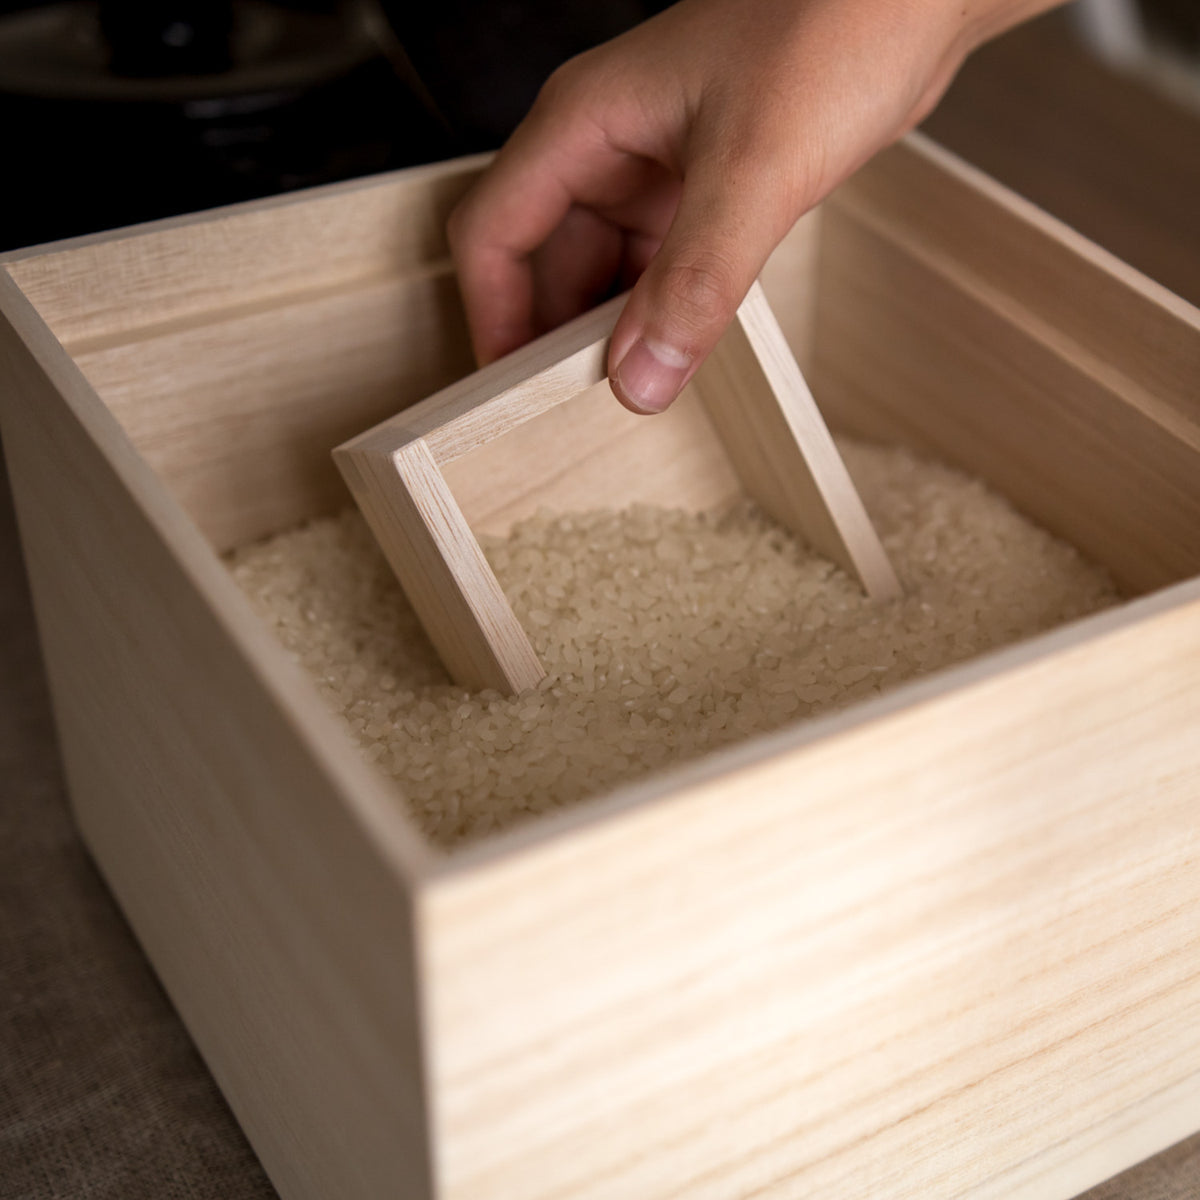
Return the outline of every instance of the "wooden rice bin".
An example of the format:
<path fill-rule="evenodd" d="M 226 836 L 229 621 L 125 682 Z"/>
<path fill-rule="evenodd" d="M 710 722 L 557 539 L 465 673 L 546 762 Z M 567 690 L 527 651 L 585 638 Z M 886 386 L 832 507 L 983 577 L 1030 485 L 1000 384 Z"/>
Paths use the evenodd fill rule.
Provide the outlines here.
<path fill-rule="evenodd" d="M 1064 1200 L 1200 1126 L 1200 313 L 919 137 L 878 157 L 798 227 L 770 263 L 765 290 L 831 426 L 933 453 L 985 479 L 1035 519 L 1110 569 L 1129 601 L 1072 625 L 449 854 L 428 845 L 237 589 L 219 553 L 348 504 L 330 448 L 468 372 L 471 363 L 443 235 L 446 214 L 482 162 L 450 162 L 9 255 L 0 276 L 0 416 L 73 805 L 88 844 L 281 1195 L 326 1200 L 641 1200 L 803 1197 L 807 1200 Z M 581 478 L 590 503 L 612 502 L 592 453 L 671 466 L 620 478 L 620 500 L 711 499 L 738 486 L 700 408 L 639 420 L 610 403 L 590 405 L 573 464 L 521 501 L 564 508 Z M 485 511 L 471 485 L 497 466 L 486 446 L 454 491 L 472 528 L 505 527 L 521 506 Z M 507 437 L 541 437 L 533 420 Z"/>

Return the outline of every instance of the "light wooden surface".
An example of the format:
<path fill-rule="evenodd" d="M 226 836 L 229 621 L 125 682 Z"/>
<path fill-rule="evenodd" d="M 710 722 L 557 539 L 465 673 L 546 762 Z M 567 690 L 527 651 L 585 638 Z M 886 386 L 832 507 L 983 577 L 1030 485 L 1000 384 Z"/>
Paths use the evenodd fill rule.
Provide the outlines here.
<path fill-rule="evenodd" d="M 487 444 L 443 467 L 443 472 L 472 529 L 482 533 L 507 534 L 514 522 L 545 507 L 558 512 L 585 511 L 602 497 L 610 504 L 627 503 L 641 503 L 697 511 L 719 509 L 743 493 L 741 484 L 694 389 L 689 389 L 667 411 L 648 420 L 615 403 L 607 380 L 602 380 L 520 428 L 520 455 L 515 455 L 508 439 Z"/>
<path fill-rule="evenodd" d="M 20 288 L 61 343 L 97 345 L 152 336 L 199 321 L 251 315 L 300 298 L 312 298 L 427 269 L 448 256 L 444 216 L 477 176 L 487 156 L 458 160 L 450 171 L 440 164 L 406 170 L 401 177 L 371 177 L 229 206 L 204 215 L 170 218 L 103 235 L 92 235 L 0 255 Z"/>
<path fill-rule="evenodd" d="M 1102 63 L 1079 39 L 1068 9 L 1023 25 L 973 54 L 923 128 L 928 135 L 1193 304 L 1200 305 L 1200 155 L 1200 112 L 1150 85 L 1149 81 Z"/>
<path fill-rule="evenodd" d="M 915 143 L 945 170 L 936 176 L 921 169 L 922 159 L 903 149 L 886 153 L 842 191 L 823 217 L 827 251 L 821 258 L 815 357 L 811 372 L 832 424 L 879 438 L 915 445 L 956 462 L 989 481 L 1035 519 L 1110 568 L 1121 586 L 1137 593 L 1192 576 L 1200 551 L 1200 494 L 1196 489 L 1200 426 L 1200 355 L 1195 309 L 928 143 Z"/>
<path fill-rule="evenodd" d="M 466 686 L 517 693 L 537 685 L 545 673 L 471 531 L 469 523 L 439 469 L 532 424 L 585 391 L 589 403 L 616 403 L 591 390 L 605 379 L 608 340 L 625 299 L 618 297 L 339 446 L 333 455 L 384 553 L 453 679 Z M 883 603 L 900 595 L 897 579 L 765 295 L 756 282 L 728 330 L 692 383 L 745 491 L 769 513 L 860 579 L 869 596 Z M 627 463 L 602 480 L 586 507 L 631 503 L 633 478 Z M 506 440 L 507 457 L 519 475 L 527 458 L 528 440 Z M 558 421 L 554 430 L 568 446 L 580 436 Z M 536 443 L 541 453 L 557 453 L 541 436 Z M 517 495 L 529 494 L 528 481 L 518 483 Z"/>
<path fill-rule="evenodd" d="M 900 595 L 900 586 L 825 423 L 759 283 L 755 283 L 718 346 L 693 380 L 747 494 L 784 526 L 802 535 L 817 549 L 860 580 L 868 596 L 883 603 Z"/>
<path fill-rule="evenodd" d="M 277 1187 L 285 1197 L 428 1197 L 431 1186 L 419 1022 L 414 917 L 404 881 L 417 879 L 431 857 L 379 783 L 346 744 L 297 668 L 269 644 L 236 585 L 5 273 L 0 269 L 2 431 L 73 809 L 83 835 L 178 1010 Z"/>
<path fill-rule="evenodd" d="M 1199 1126 L 1200 712 L 1200 460 L 1194 380 L 1200 315 L 915 138 L 867 169 L 782 251 L 817 275 L 765 274 L 788 334 L 833 424 L 930 448 L 993 480 L 1043 523 L 1073 534 L 1144 599 L 820 722 L 796 727 L 444 858 L 426 847 L 237 593 L 211 548 L 237 528 L 228 515 L 200 534 L 222 485 L 253 496 L 255 465 L 228 436 L 225 459 L 200 418 L 179 425 L 184 450 L 160 477 L 143 455 L 171 441 L 153 416 L 159 382 L 139 383 L 133 348 L 100 387 L 106 353 L 175 335 L 176 369 L 202 379 L 206 338 L 185 329 L 217 330 L 229 365 L 242 327 L 247 359 L 284 370 L 297 340 L 270 334 L 311 302 L 302 279 L 334 277 L 325 338 L 350 337 L 371 288 L 393 296 L 386 273 L 355 275 L 425 188 L 449 198 L 478 164 L 377 181 L 366 209 L 358 190 L 320 194 L 324 221 L 361 220 L 359 265 L 341 275 L 335 234 L 318 243 L 308 266 L 242 262 L 275 206 L 200 218 L 12 263 L 96 378 L 85 378 L 8 279 L 1 279 L 0 409 L 74 802 L 87 840 L 282 1195 L 290 1199 L 391 1194 L 474 1200 L 781 1197 L 1064 1200 Z M 338 392 L 345 361 L 313 354 L 306 388 L 265 388 L 260 412 L 299 464 L 286 504 L 258 511 L 246 529 L 298 521 L 331 501 L 313 461 L 329 405 L 370 406 L 386 389 L 385 338 L 417 357 L 425 332 L 376 321 L 359 344 L 375 365 Z M 180 301 L 178 332 L 155 325 L 141 299 L 123 315 L 120 279 L 91 284 L 89 262 L 124 263 L 135 282 L 197 258 L 213 281 L 225 270 L 267 280 L 255 313 Z M 683 446 L 696 503 L 735 484 L 699 401 L 648 422 L 616 410 L 572 476 L 619 459 L 638 425 Z M 561 470 L 544 463 L 512 506 L 571 489 Z M 395 280 L 435 277 L 444 247 L 429 242 L 427 260 L 395 268 Z M 506 520 L 505 502 L 481 488 L 463 508 Z M 538 418 L 508 435 L 546 450 Z M 446 322 L 462 321 L 449 290 L 432 289 Z M 493 450 L 483 445 L 447 468 L 471 470 Z M 440 370 L 466 371 L 448 342 Z"/>
<path fill-rule="evenodd" d="M 123 340 L 72 342 L 66 347 L 152 466 L 197 519 L 203 532 L 222 550 L 252 541 L 306 517 L 321 515 L 344 501 L 344 485 L 328 457 L 329 448 L 395 410 L 397 404 L 416 401 L 461 375 L 470 356 L 464 325 L 442 313 L 455 313 L 456 287 L 448 261 L 438 260 L 434 268 L 315 296 L 304 295 L 253 313 L 215 313 Z M 407 337 L 420 341 L 421 355 L 407 353 Z"/>
<path fill-rule="evenodd" d="M 604 815 L 573 813 L 450 862 L 426 899 L 434 1112 L 442 1143 L 443 1194 L 450 1198 L 805 1197 L 833 1200 L 929 1200 L 933 1197 L 1063 1199 L 1188 1133 L 1200 1124 L 1200 954 L 1195 935 L 1200 914 L 1200 583 L 916 685 L 859 711 L 765 740 L 603 802 Z"/>
<path fill-rule="evenodd" d="M 568 323 L 386 421 L 335 451 L 335 456 L 369 449 L 389 452 L 394 445 L 422 439 L 439 462 L 450 463 L 516 429 L 605 378 L 604 357 L 608 336 L 621 306 L 618 297 Z"/>
<path fill-rule="evenodd" d="M 501 588 L 425 440 L 419 438 L 399 448 L 384 460 L 381 472 L 372 472 L 370 460 L 348 456 L 343 464 L 344 474 L 423 626 L 453 679 L 465 685 L 517 693 L 535 686 L 546 673 Z"/>

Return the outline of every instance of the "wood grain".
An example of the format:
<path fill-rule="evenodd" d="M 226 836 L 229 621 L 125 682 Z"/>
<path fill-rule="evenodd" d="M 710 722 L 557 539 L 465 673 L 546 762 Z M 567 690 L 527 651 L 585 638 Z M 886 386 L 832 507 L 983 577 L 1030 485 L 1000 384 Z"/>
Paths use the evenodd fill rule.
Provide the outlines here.
<path fill-rule="evenodd" d="M 886 221 L 913 250 L 936 254 L 975 286 L 1008 298 L 1009 305 L 1088 369 L 1104 368 L 1123 376 L 1126 382 L 1193 421 L 1200 419 L 1200 398 L 1194 385 L 1197 354 L 1194 339 L 1195 307 L 1059 221 L 919 135 L 912 135 L 904 144 L 883 153 L 839 191 L 830 211 L 850 208 Z M 821 263 L 837 263 L 837 253 L 822 253 Z"/>
<path fill-rule="evenodd" d="M 0 256 L 24 293 L 59 340 L 69 345 L 82 339 L 129 340 L 208 314 L 251 307 L 292 295 L 321 292 L 421 268 L 448 254 L 444 229 L 447 210 L 474 180 L 486 157 L 458 161 L 448 170 L 442 163 L 221 208 L 199 220 L 192 216 L 170 218 L 112 233 L 95 234 Z"/>
<path fill-rule="evenodd" d="M 618 296 L 522 348 L 400 416 L 398 428 L 406 439 L 422 437 L 439 464 L 449 463 L 505 435 L 604 379 L 607 341 L 624 300 Z"/>
<path fill-rule="evenodd" d="M 862 709 L 763 740 L 446 863 L 426 898 L 432 1065 L 445 1197 L 607 1198 L 813 1197 L 861 1200 L 1014 1195 L 1063 1200 L 1194 1126 L 1200 1083 L 1200 1033 L 1188 1016 L 1200 1001 L 1197 697 L 1200 693 L 1200 583 L 1193 583 L 902 690 Z"/>
<path fill-rule="evenodd" d="M 350 503 L 343 483 L 329 456 L 329 448 L 365 427 L 470 371 L 469 345 L 458 307 L 456 286 L 447 261 L 439 260 L 432 268 L 317 295 L 289 296 L 285 302 L 197 318 L 126 342 L 77 344 L 73 357 L 143 455 L 220 551 L 246 543 Z"/>
<path fill-rule="evenodd" d="M 1025 25 L 975 52 L 922 129 L 931 137 L 1191 303 L 1200 305 L 1200 167 L 1200 113 L 1183 103 L 1175 102 L 1144 80 L 1099 61 L 1073 32 L 1069 12 L 1059 12 Z"/>
<path fill-rule="evenodd" d="M 956 168 L 948 179 L 951 213 L 942 221 L 927 213 L 934 194 L 918 182 L 920 157 L 910 153 L 879 161 L 879 174 L 848 187 L 825 212 L 818 336 L 813 378 L 836 425 L 885 440 L 905 442 L 960 464 L 989 481 L 1035 519 L 1109 567 L 1122 587 L 1137 593 L 1193 576 L 1200 568 L 1200 495 L 1196 488 L 1200 427 L 1200 350 L 1194 310 L 1093 246 L 1072 254 L 1072 235 L 1013 198 L 996 204 L 994 186 Z M 989 238 L 969 238 L 971 217 L 982 223 L 989 199 L 996 210 L 986 218 Z"/>
<path fill-rule="evenodd" d="M 518 431 L 519 453 L 515 453 L 509 437 L 489 443 L 444 466 L 443 474 L 474 531 L 500 535 L 508 533 L 514 523 L 543 507 L 558 512 L 582 511 L 600 504 L 617 508 L 640 503 L 699 512 L 722 508 L 742 494 L 742 486 L 697 394 L 689 387 L 666 412 L 647 420 L 617 404 L 605 379 L 527 423 Z"/>
<path fill-rule="evenodd" d="M 512 695 L 535 686 L 546 674 L 501 588 L 425 440 L 418 438 L 387 454 L 349 454 L 340 462 L 357 502 L 423 626 L 453 679 L 479 689 L 491 687 Z"/>
<path fill-rule="evenodd" d="M 794 357 L 806 377 L 811 367 L 818 295 L 815 287 L 802 285 L 800 281 L 816 281 L 820 253 L 822 208 L 818 207 L 803 216 L 793 227 L 772 253 L 760 276 L 760 281 L 776 317 L 787 338 Z"/>
<path fill-rule="evenodd" d="M 869 598 L 883 603 L 900 595 L 900 585 L 818 408 L 760 286 L 756 282 L 717 347 L 693 380 L 747 494 L 784 526 L 796 532 L 861 582 Z"/>
<path fill-rule="evenodd" d="M 4 272 L 0 272 L 2 429 L 73 808 L 86 842 L 277 1188 L 288 1197 L 431 1195 L 412 909 L 404 881 L 418 879 L 431 857 L 376 779 L 356 757 L 297 668 L 270 643 L 229 576 Z"/>
<path fill-rule="evenodd" d="M 619 312 L 619 297 L 339 445 L 332 456 L 451 678 L 463 686 L 515 694 L 535 686 L 546 674 L 441 472 L 441 466 L 504 437 L 603 379 L 607 338 Z M 515 453 L 510 439 L 505 450 Z"/>

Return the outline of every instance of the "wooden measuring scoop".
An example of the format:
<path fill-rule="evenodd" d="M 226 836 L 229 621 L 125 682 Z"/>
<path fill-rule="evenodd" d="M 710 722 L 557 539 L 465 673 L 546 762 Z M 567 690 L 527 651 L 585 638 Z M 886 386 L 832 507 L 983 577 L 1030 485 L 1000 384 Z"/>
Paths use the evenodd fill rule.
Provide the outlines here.
<path fill-rule="evenodd" d="M 514 693 L 535 686 L 546 674 L 492 571 L 443 473 L 444 467 L 568 401 L 606 378 L 606 347 L 625 298 L 618 297 L 336 447 L 333 457 L 448 671 L 460 685 Z M 899 594 L 899 583 L 760 285 L 754 285 L 726 333 L 676 404 L 696 392 L 744 490 L 765 511 L 859 579 L 870 598 L 884 601 Z M 639 417 L 633 420 L 656 423 L 665 417 Z M 617 404 L 610 396 L 592 402 Z"/>

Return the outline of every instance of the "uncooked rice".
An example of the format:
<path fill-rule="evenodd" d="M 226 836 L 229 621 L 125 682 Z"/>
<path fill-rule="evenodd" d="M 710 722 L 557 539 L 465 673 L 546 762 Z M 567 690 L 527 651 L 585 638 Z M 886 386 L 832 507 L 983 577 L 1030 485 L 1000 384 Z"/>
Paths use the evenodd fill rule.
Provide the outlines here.
<path fill-rule="evenodd" d="M 840 446 L 905 591 L 901 601 L 872 605 L 848 576 L 745 502 L 723 513 L 697 514 L 647 507 L 557 515 L 543 512 L 518 524 L 507 538 L 483 540 L 487 556 L 549 674 L 540 687 L 511 698 L 451 684 L 360 516 L 355 509 L 236 551 L 229 558 L 235 578 L 368 759 L 390 778 L 431 840 L 448 847 L 615 787 L 736 740 L 854 703 L 913 678 L 1113 604 L 1118 598 L 1106 574 L 1026 519 L 977 480 L 901 449 L 845 441 Z"/>

